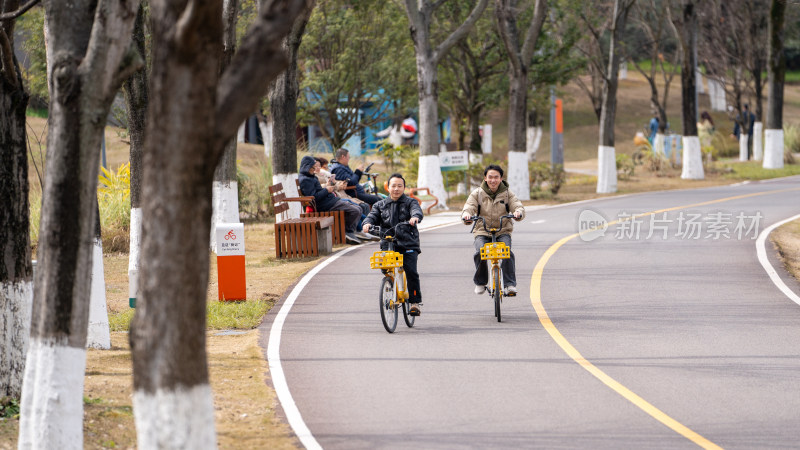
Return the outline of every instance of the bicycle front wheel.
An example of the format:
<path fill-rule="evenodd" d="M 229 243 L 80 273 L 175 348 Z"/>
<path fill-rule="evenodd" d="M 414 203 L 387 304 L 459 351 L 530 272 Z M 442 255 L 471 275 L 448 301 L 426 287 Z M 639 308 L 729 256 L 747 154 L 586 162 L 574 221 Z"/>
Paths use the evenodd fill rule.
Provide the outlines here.
<path fill-rule="evenodd" d="M 381 319 L 387 332 L 392 333 L 394 332 L 397 324 L 398 315 L 396 297 L 394 286 L 393 279 L 387 276 L 383 278 L 381 285 L 379 296 L 380 309 Z"/>
<path fill-rule="evenodd" d="M 495 315 L 498 322 L 501 322 L 501 311 L 502 291 L 500 282 L 501 276 L 501 271 L 499 267 L 494 267 L 492 273 L 493 271 L 493 295 L 495 311 Z"/>

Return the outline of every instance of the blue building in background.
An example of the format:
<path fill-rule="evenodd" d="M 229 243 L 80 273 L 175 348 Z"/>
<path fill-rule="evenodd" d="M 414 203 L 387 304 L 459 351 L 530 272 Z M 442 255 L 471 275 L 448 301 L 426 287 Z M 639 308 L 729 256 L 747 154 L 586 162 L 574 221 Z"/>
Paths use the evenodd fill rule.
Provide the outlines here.
<path fill-rule="evenodd" d="M 353 155 L 374 154 L 384 138 L 379 138 L 375 134 L 391 126 L 395 117 L 402 117 L 406 116 L 406 111 L 397 111 L 388 100 L 377 106 L 373 101 L 365 101 L 359 109 L 359 122 L 365 117 L 372 117 L 380 112 L 380 121 L 370 126 L 363 128 L 348 140 L 343 146 Z M 314 153 L 332 153 L 333 149 L 330 142 L 325 138 L 320 128 L 316 125 L 309 125 L 303 134 L 307 137 L 309 150 Z M 450 142 L 450 119 L 448 118 L 440 125 L 440 132 L 443 142 Z M 413 145 L 418 145 L 418 132 L 413 139 Z M 308 97 L 310 103 L 312 98 Z"/>

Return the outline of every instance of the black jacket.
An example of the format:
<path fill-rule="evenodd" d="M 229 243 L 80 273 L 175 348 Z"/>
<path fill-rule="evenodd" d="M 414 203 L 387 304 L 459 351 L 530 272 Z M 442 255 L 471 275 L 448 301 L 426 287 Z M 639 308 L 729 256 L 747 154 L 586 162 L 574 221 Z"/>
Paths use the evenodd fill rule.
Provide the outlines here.
<path fill-rule="evenodd" d="M 313 175 L 308 172 L 315 165 L 316 161 L 312 156 L 304 156 L 301 161 L 298 179 L 300 184 L 300 188 L 304 196 L 313 196 L 315 200 L 315 209 L 318 211 L 329 211 L 339 199 L 325 188 L 321 186 L 319 180 Z"/>
<path fill-rule="evenodd" d="M 384 229 L 393 227 L 402 222 L 407 222 L 413 217 L 417 217 L 420 222 L 423 218 L 423 213 L 417 201 L 403 194 L 398 200 L 394 201 L 389 197 L 381 200 L 374 204 L 369 214 L 363 222 L 363 224 L 377 225 Z M 414 250 L 421 253 L 418 227 L 404 226 L 397 227 L 397 238 L 395 242 L 396 245 L 405 249 Z"/>
<path fill-rule="evenodd" d="M 347 185 L 356 187 L 354 195 L 353 190 L 346 191 L 351 197 L 355 197 L 364 193 L 365 193 L 364 188 L 359 183 L 362 173 L 358 168 L 355 172 L 346 165 L 341 164 L 337 162 L 333 162 L 330 166 L 330 170 L 335 176 L 337 181 L 347 181 Z"/>

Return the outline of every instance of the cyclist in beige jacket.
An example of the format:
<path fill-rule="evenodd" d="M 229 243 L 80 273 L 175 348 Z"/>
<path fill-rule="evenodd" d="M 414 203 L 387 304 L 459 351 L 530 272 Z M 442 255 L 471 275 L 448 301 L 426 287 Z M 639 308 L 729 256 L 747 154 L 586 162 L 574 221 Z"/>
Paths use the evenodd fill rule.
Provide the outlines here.
<path fill-rule="evenodd" d="M 484 181 L 481 186 L 473 191 L 468 198 L 462 212 L 462 220 L 466 221 L 473 216 L 481 216 L 485 218 L 487 228 L 501 227 L 497 235 L 497 241 L 505 243 L 511 249 L 511 234 L 513 230 L 513 221 L 505 220 L 501 223 L 500 217 L 511 213 L 517 221 L 524 219 L 524 208 L 521 202 L 508 188 L 508 183 L 503 180 L 503 169 L 496 165 L 488 165 L 484 172 Z M 480 258 L 480 250 L 484 244 L 491 241 L 491 235 L 485 231 L 483 226 L 477 226 L 474 230 L 474 261 L 476 269 L 473 279 L 475 286 L 475 293 L 480 295 L 485 292 L 489 277 L 487 265 Z M 509 259 L 504 259 L 502 263 L 503 283 L 506 289 L 505 295 L 512 296 L 517 294 L 515 271 L 515 258 L 512 251 Z"/>

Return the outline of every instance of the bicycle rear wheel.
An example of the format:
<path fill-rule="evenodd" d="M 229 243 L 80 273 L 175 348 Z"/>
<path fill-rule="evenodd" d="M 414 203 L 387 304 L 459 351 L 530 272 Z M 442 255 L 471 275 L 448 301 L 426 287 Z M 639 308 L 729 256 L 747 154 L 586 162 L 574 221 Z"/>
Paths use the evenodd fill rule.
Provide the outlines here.
<path fill-rule="evenodd" d="M 380 311 L 382 323 L 387 332 L 392 333 L 394 332 L 397 324 L 398 315 L 397 304 L 395 300 L 395 293 L 393 279 L 387 276 L 383 278 L 381 285 L 379 296 Z"/>
<path fill-rule="evenodd" d="M 502 291 L 500 281 L 501 272 L 499 267 L 494 267 L 492 273 L 493 271 L 493 295 L 495 311 L 495 315 L 498 322 L 501 322 L 501 311 Z"/>
<path fill-rule="evenodd" d="M 407 300 L 402 303 L 403 317 L 406 324 L 409 328 L 413 327 L 415 322 L 415 316 L 411 316 L 409 313 L 410 308 L 411 304 Z"/>

